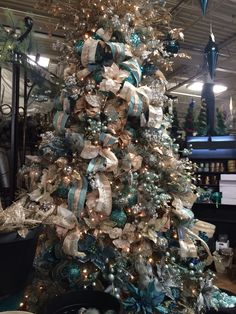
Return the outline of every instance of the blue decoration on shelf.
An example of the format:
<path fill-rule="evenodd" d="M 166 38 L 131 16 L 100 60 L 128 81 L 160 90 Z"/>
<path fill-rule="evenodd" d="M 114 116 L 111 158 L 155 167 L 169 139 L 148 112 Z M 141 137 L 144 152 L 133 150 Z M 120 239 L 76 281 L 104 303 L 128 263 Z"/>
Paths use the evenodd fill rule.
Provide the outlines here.
<path fill-rule="evenodd" d="M 219 50 L 217 45 L 215 42 L 214 36 L 213 33 L 211 33 L 208 43 L 205 49 L 205 55 L 207 62 L 209 73 L 212 79 L 214 79 L 215 75 L 215 71 L 217 64 L 218 60 Z"/>
<path fill-rule="evenodd" d="M 130 36 L 130 42 L 133 46 L 137 47 L 141 44 L 141 40 L 139 35 L 136 33 L 132 33 Z"/>
<path fill-rule="evenodd" d="M 110 219 L 115 222 L 118 227 L 123 227 L 125 224 L 127 220 L 127 217 L 124 211 L 120 209 L 116 209 L 118 210 L 113 210 L 110 216 Z"/>
<path fill-rule="evenodd" d="M 208 0 L 199 0 L 201 7 L 203 15 L 205 16 L 207 11 L 208 4 Z"/>

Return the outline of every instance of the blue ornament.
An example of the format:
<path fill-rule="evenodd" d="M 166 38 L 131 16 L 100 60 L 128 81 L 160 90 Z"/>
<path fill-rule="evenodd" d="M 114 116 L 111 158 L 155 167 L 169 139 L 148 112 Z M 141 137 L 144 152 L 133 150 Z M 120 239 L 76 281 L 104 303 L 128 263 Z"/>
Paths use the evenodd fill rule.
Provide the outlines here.
<path fill-rule="evenodd" d="M 57 196 L 64 199 L 67 199 L 69 191 L 69 188 L 66 186 L 62 184 L 60 184 L 57 189 L 56 192 Z"/>
<path fill-rule="evenodd" d="M 102 71 L 98 70 L 99 71 L 95 71 L 92 75 L 93 78 L 96 83 L 98 84 L 103 80 Z"/>
<path fill-rule="evenodd" d="M 76 42 L 74 46 L 75 52 L 79 55 L 81 55 L 84 44 L 84 40 L 80 40 Z"/>
<path fill-rule="evenodd" d="M 74 286 L 78 281 L 80 277 L 80 274 L 81 272 L 78 264 L 72 262 L 72 263 L 67 264 L 65 268 L 62 271 L 61 275 L 68 280 L 71 286 Z"/>
<path fill-rule="evenodd" d="M 143 71 L 143 75 L 147 75 L 150 76 L 154 74 L 158 69 L 158 67 L 153 64 L 149 63 L 147 63 L 143 66 L 142 73 Z"/>
<path fill-rule="evenodd" d="M 130 42 L 133 46 L 137 47 L 141 44 L 141 40 L 138 34 L 136 33 L 132 33 L 130 36 Z"/>
<path fill-rule="evenodd" d="M 208 43 L 205 49 L 205 55 L 207 62 L 209 73 L 212 79 L 214 79 L 215 74 L 215 70 L 217 65 L 219 51 L 218 47 L 215 42 L 215 39 L 213 33 L 211 33 L 209 39 Z"/>
<path fill-rule="evenodd" d="M 203 15 L 205 16 L 206 14 L 207 9 L 208 5 L 208 0 L 199 0 L 200 2 L 201 7 Z"/>
<path fill-rule="evenodd" d="M 110 216 L 110 219 L 116 223 L 117 227 L 123 227 L 125 224 L 127 220 L 127 217 L 124 211 L 119 209 L 115 210 L 113 210 Z"/>
<path fill-rule="evenodd" d="M 174 39 L 171 39 L 167 41 L 165 49 L 168 53 L 177 54 L 180 48 L 179 42 L 178 41 Z"/>

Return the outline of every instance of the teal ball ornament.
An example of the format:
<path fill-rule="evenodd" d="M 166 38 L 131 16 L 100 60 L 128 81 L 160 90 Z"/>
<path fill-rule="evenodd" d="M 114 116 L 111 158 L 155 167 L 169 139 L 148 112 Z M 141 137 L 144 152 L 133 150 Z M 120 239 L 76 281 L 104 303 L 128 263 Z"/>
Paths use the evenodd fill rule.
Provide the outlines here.
<path fill-rule="evenodd" d="M 84 40 L 79 40 L 75 43 L 74 48 L 76 53 L 80 56 L 81 55 L 84 44 Z"/>
<path fill-rule="evenodd" d="M 102 71 L 98 70 L 100 71 L 95 71 L 92 76 L 95 82 L 98 84 L 103 80 Z"/>
<path fill-rule="evenodd" d="M 67 199 L 69 191 L 69 188 L 63 184 L 60 184 L 57 189 L 56 191 L 56 195 L 61 198 L 66 199 Z"/>
<path fill-rule="evenodd" d="M 140 36 L 136 33 L 132 33 L 130 36 L 130 42 L 134 47 L 138 47 L 141 43 L 141 41 Z"/>
<path fill-rule="evenodd" d="M 67 279 L 70 283 L 71 284 L 75 283 L 79 280 L 81 272 L 78 264 L 73 263 L 69 263 L 63 270 L 62 273 L 63 277 Z"/>
<path fill-rule="evenodd" d="M 113 210 L 110 216 L 110 219 L 115 222 L 118 227 L 123 227 L 125 224 L 127 220 L 127 216 L 125 212 L 123 210 L 119 209 L 115 210 Z"/>

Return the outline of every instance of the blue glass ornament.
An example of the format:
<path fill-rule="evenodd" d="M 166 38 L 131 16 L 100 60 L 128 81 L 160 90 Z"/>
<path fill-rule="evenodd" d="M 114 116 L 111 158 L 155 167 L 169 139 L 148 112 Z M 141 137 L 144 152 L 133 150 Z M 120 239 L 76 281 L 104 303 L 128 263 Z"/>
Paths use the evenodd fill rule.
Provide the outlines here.
<path fill-rule="evenodd" d="M 215 39 L 213 33 L 211 33 L 209 39 L 208 43 L 205 49 L 205 55 L 208 67 L 209 73 L 212 79 L 214 79 L 215 75 L 215 71 L 217 64 L 219 51 L 218 47 L 215 42 Z"/>
<path fill-rule="evenodd" d="M 78 264 L 74 263 L 68 263 L 64 269 L 63 269 L 61 273 L 62 277 L 66 278 L 69 282 L 71 286 L 74 286 L 78 281 L 80 277 L 81 272 Z"/>
<path fill-rule="evenodd" d="M 141 44 L 141 40 L 138 34 L 136 33 L 132 33 L 130 36 L 130 42 L 133 46 L 137 47 Z"/>
<path fill-rule="evenodd" d="M 124 211 L 122 210 L 116 209 L 118 210 L 113 210 L 110 216 L 110 219 L 116 223 L 117 227 L 123 227 L 125 224 L 127 220 L 127 217 Z"/>
<path fill-rule="evenodd" d="M 69 190 L 69 188 L 63 184 L 60 184 L 57 189 L 56 192 L 57 196 L 64 199 L 67 199 Z"/>
<path fill-rule="evenodd" d="M 151 76 L 151 75 L 155 74 L 155 73 L 158 69 L 158 67 L 153 64 L 149 63 L 147 63 L 143 66 L 142 73 L 143 71 L 143 75 Z"/>
<path fill-rule="evenodd" d="M 84 40 L 80 40 L 76 42 L 74 46 L 75 52 L 79 55 L 81 55 L 84 44 Z"/>
<path fill-rule="evenodd" d="M 179 44 L 178 40 L 171 38 L 173 37 L 169 34 L 168 33 L 167 38 L 165 42 L 165 49 L 168 53 L 177 54 L 180 48 L 180 44 Z"/>
<path fill-rule="evenodd" d="M 203 15 L 205 16 L 206 14 L 207 9 L 208 5 L 208 0 L 199 0 L 201 7 Z"/>
<path fill-rule="evenodd" d="M 98 84 L 103 80 L 102 71 L 96 71 L 94 72 L 93 72 L 92 76 L 95 82 Z"/>
<path fill-rule="evenodd" d="M 166 46 L 166 50 L 168 53 L 177 54 L 180 48 L 179 42 L 176 40 L 171 40 L 167 42 Z"/>
<path fill-rule="evenodd" d="M 192 99 L 189 105 L 190 108 L 193 109 L 195 107 L 196 103 L 194 99 Z"/>

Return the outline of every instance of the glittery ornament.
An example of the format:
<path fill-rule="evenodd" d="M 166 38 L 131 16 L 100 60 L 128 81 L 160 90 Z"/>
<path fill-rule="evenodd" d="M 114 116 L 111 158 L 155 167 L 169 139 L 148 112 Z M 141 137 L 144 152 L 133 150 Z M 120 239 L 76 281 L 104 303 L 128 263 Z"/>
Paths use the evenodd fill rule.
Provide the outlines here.
<path fill-rule="evenodd" d="M 208 4 L 208 0 L 199 0 L 201 7 L 203 15 L 205 16 L 207 11 Z"/>
<path fill-rule="evenodd" d="M 115 222 L 116 222 L 117 227 L 123 227 L 125 224 L 127 220 L 127 217 L 124 211 L 122 210 L 116 209 L 118 210 L 113 210 L 110 216 L 110 219 Z"/>
<path fill-rule="evenodd" d="M 130 35 L 130 39 L 129 40 L 132 45 L 136 47 L 137 47 L 141 44 L 141 40 L 139 35 L 137 33 L 133 33 Z"/>

